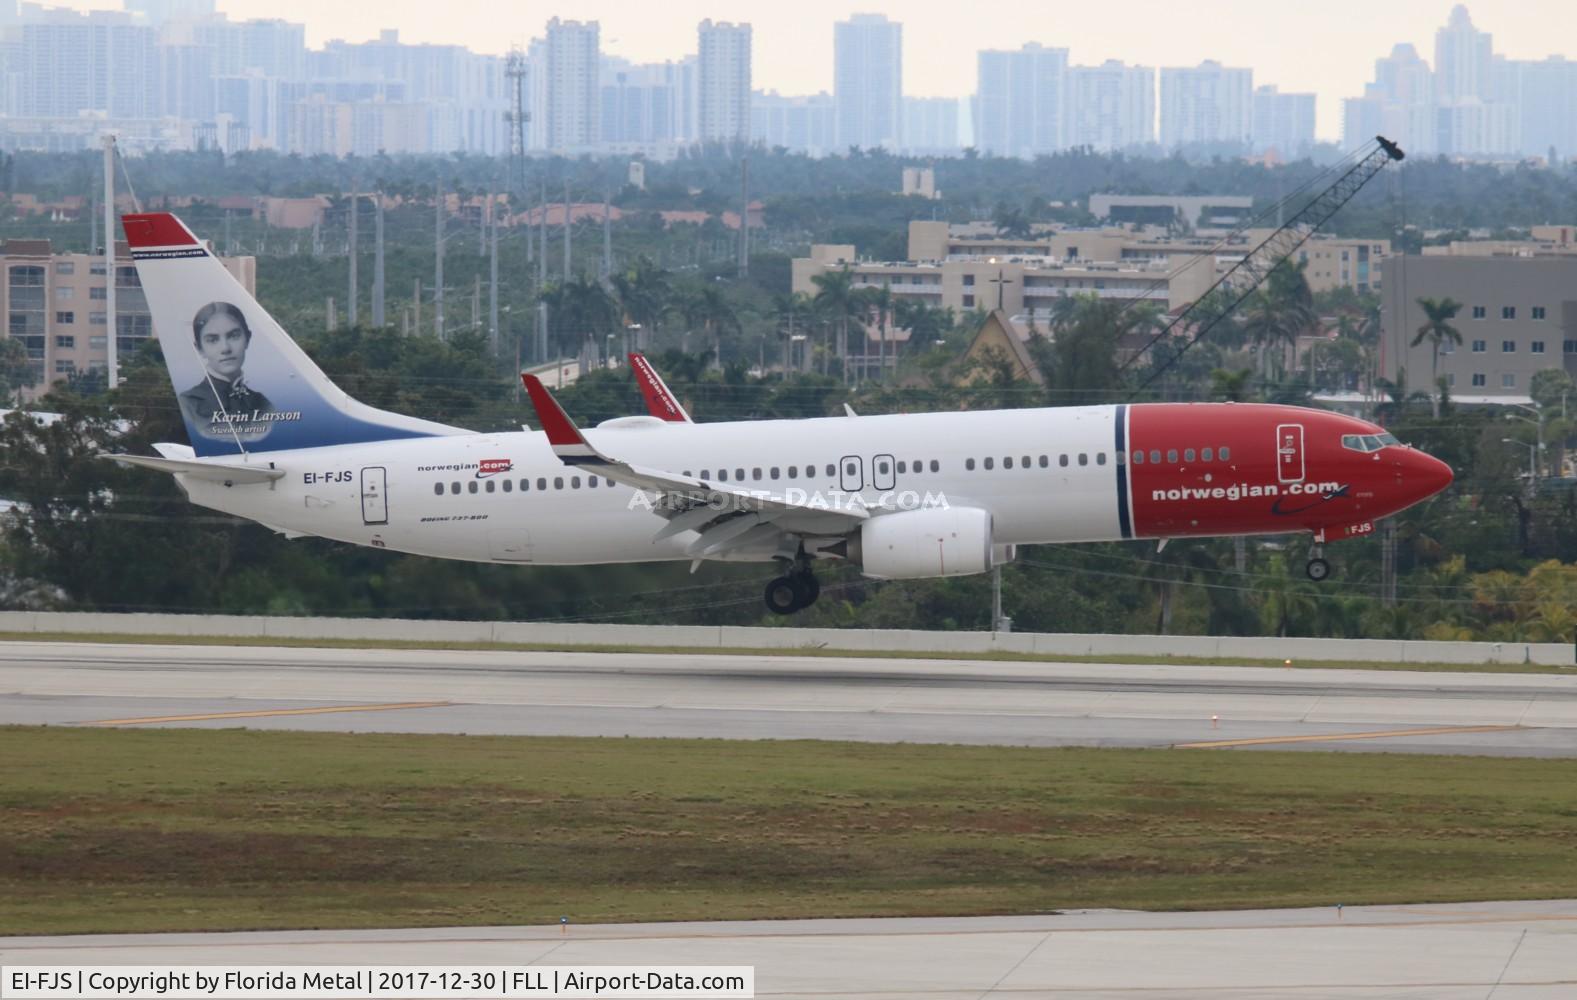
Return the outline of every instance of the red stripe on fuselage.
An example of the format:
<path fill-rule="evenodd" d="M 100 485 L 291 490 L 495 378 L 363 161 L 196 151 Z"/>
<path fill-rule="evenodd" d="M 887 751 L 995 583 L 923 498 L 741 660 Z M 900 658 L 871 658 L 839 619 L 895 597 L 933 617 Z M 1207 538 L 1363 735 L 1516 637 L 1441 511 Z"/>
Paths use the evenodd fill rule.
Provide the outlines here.
<path fill-rule="evenodd" d="M 1364 525 L 1416 502 L 1440 487 L 1422 493 L 1419 476 L 1406 477 L 1413 455 L 1433 464 L 1434 460 L 1408 449 L 1394 446 L 1365 454 L 1342 447 L 1342 436 L 1380 434 L 1375 425 L 1339 414 L 1303 408 L 1255 404 L 1140 404 L 1129 407 L 1128 463 L 1133 531 L 1136 537 L 1179 537 L 1331 530 L 1337 535 L 1362 533 Z"/>

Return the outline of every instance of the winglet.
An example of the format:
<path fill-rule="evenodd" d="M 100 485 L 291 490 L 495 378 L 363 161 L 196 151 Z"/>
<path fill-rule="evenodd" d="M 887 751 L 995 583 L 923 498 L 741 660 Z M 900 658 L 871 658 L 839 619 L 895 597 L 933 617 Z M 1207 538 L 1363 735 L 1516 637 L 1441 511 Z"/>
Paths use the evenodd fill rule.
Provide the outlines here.
<path fill-rule="evenodd" d="M 643 354 L 632 352 L 627 355 L 630 366 L 635 375 L 638 386 L 651 415 L 667 422 L 694 422 Z"/>
<path fill-rule="evenodd" d="M 529 373 L 522 373 L 521 378 L 542 427 L 556 456 L 567 464 L 592 461 L 605 461 L 590 444 L 537 376 Z"/>

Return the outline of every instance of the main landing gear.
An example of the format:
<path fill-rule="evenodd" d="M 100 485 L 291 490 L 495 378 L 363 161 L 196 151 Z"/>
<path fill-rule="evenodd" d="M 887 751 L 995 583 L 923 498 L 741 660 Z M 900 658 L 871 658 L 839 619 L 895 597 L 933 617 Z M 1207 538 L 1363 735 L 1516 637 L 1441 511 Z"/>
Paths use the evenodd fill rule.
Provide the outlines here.
<path fill-rule="evenodd" d="M 1311 549 L 1310 558 L 1306 566 L 1306 575 L 1313 581 L 1317 583 L 1325 580 L 1331 575 L 1331 567 L 1329 563 L 1323 556 L 1324 531 L 1316 532 Z"/>
<path fill-rule="evenodd" d="M 797 565 L 792 571 L 769 582 L 764 593 L 765 602 L 769 610 L 777 614 L 786 615 L 810 607 L 818 599 L 820 588 L 819 582 L 807 566 Z"/>

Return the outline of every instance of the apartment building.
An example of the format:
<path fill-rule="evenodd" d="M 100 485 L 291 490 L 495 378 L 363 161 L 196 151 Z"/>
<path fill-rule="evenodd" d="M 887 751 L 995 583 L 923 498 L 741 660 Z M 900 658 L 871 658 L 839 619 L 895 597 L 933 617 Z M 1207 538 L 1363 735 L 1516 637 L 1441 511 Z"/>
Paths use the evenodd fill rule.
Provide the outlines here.
<path fill-rule="evenodd" d="M 1560 369 L 1577 376 L 1577 256 L 1398 256 L 1384 262 L 1385 286 L 1382 298 L 1382 340 L 1384 376 L 1396 380 L 1404 369 L 1410 388 L 1427 388 L 1434 354 L 1428 341 L 1413 347 L 1412 341 L 1426 320 L 1419 298 L 1452 299 L 1463 305 L 1451 324 L 1462 334 L 1463 343 L 1442 349 L 1438 369 L 1454 396 L 1468 400 L 1525 402 L 1533 375 L 1545 369 Z"/>
<path fill-rule="evenodd" d="M 76 373 L 106 367 L 108 350 L 107 287 L 104 256 L 78 253 L 54 253 L 50 240 L 12 239 L 0 242 L 0 269 L 5 275 L 0 287 L 0 307 L 7 318 L 6 336 L 22 341 L 34 370 L 34 393 L 42 393 L 49 384 Z M 135 270 L 124 243 L 117 243 L 115 273 L 117 349 L 121 358 L 129 358 L 153 332 L 151 316 Z M 255 292 L 255 257 L 220 257 L 225 267 L 250 292 Z"/>
<path fill-rule="evenodd" d="M 940 260 L 952 257 L 1042 257 L 1065 262 L 1089 261 L 1135 263 L 1174 261 L 1179 264 L 1202 254 L 1215 254 L 1215 267 L 1199 269 L 1219 275 L 1271 235 L 1271 229 L 1250 229 L 1223 245 L 1216 239 L 1171 236 L 1161 229 L 1047 227 L 1028 238 L 998 236 L 989 224 L 952 225 L 944 221 L 914 220 L 909 227 L 908 259 L 915 262 Z M 1378 292 L 1381 287 L 1380 263 L 1391 255 L 1390 241 L 1315 235 L 1294 254 L 1293 260 L 1303 265 L 1311 291 L 1322 292 L 1344 286 L 1360 293 Z"/>
<path fill-rule="evenodd" d="M 1208 268 L 1194 268 L 1174 275 L 1169 261 L 1069 261 L 1046 256 L 955 256 L 940 260 L 877 262 L 856 260 L 852 245 L 812 245 L 810 256 L 792 261 L 792 290 L 814 295 L 817 290 L 813 277 L 846 268 L 853 272 L 855 287 L 886 287 L 894 297 L 961 312 L 979 309 L 1001 309 L 1011 316 L 1049 319 L 1061 298 L 1088 295 L 1109 299 L 1148 301 L 1165 310 L 1175 309 L 1201 296 L 1215 277 Z"/>

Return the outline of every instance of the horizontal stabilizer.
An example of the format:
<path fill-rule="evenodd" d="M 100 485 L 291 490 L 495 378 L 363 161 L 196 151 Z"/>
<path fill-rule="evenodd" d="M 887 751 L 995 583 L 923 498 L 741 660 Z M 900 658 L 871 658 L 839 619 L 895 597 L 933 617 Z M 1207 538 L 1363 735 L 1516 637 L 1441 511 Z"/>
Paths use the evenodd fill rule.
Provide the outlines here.
<path fill-rule="evenodd" d="M 253 465 L 225 464 L 188 460 L 124 454 L 105 454 L 101 456 L 122 464 L 191 477 L 196 479 L 232 485 L 269 483 L 285 476 L 285 470 Z"/>

